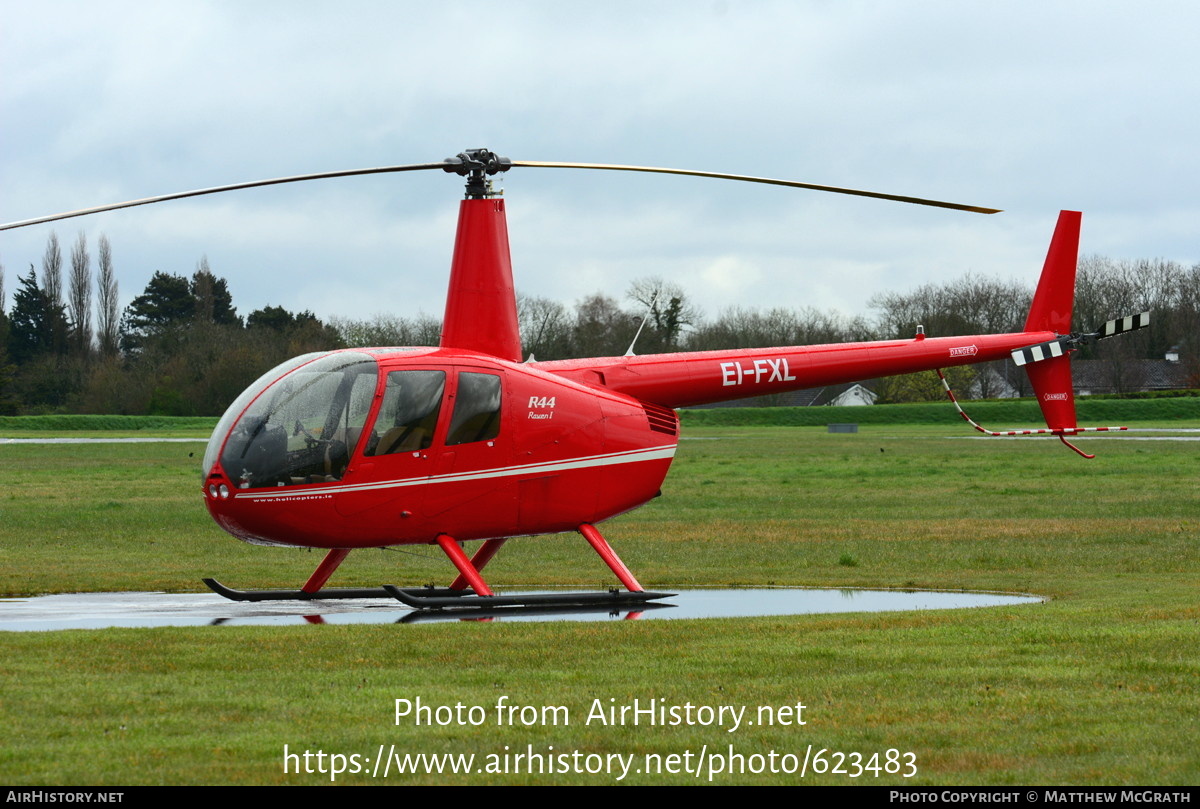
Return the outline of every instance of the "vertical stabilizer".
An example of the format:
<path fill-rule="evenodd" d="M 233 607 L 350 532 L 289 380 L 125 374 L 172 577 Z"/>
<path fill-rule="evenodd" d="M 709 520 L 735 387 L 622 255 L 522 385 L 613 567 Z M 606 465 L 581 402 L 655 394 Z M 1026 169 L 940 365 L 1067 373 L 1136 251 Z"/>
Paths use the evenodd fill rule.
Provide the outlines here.
<path fill-rule="evenodd" d="M 1071 328 L 1081 217 L 1081 212 L 1061 211 L 1024 330 L 1029 331 L 1053 331 L 1059 334 L 1068 334 Z"/>
<path fill-rule="evenodd" d="M 1074 430 L 1077 426 L 1072 377 L 1069 353 L 1062 356 L 1028 365 L 1024 367 L 1030 380 L 1048 428 L 1057 432 Z"/>
<path fill-rule="evenodd" d="M 1025 331 L 1051 331 L 1061 336 L 1070 333 L 1073 308 L 1081 217 L 1081 212 L 1061 211 L 1025 327 Z M 1024 366 L 1048 427 L 1055 431 L 1070 430 L 1076 428 L 1076 418 L 1072 377 L 1069 352 Z"/>
<path fill-rule="evenodd" d="M 487 197 L 462 200 L 441 338 L 441 347 L 473 350 L 516 362 L 521 361 L 521 349 L 504 204 L 502 199 Z"/>

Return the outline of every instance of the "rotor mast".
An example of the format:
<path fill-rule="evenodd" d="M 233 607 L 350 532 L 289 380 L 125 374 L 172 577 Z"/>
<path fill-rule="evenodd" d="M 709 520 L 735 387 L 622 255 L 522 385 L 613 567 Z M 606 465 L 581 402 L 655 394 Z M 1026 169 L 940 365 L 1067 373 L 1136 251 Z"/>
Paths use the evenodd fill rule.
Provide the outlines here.
<path fill-rule="evenodd" d="M 511 161 L 485 149 L 467 150 L 443 162 L 444 171 L 466 177 L 466 195 L 461 203 L 440 344 L 444 348 L 469 349 L 516 362 L 521 360 L 521 348 L 504 201 L 492 190 L 490 177 L 511 167 Z"/>

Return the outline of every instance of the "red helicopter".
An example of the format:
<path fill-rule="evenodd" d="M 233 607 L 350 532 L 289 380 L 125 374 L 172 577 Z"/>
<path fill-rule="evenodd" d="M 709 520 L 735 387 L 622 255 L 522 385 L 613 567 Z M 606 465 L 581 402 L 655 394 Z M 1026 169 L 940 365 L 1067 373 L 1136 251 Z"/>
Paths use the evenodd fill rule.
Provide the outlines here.
<path fill-rule="evenodd" d="M 465 177 L 440 346 L 423 348 L 359 348 L 302 355 L 266 373 L 231 405 L 215 428 L 203 460 L 203 493 L 208 510 L 222 529 L 249 543 L 329 549 L 318 568 L 298 591 L 235 590 L 205 578 L 211 589 L 233 600 L 260 600 L 394 597 L 415 608 L 636 604 L 672 595 L 645 591 L 595 526 L 656 498 L 675 454 L 680 428 L 675 408 L 1012 357 L 1027 370 L 1048 428 L 991 434 L 1053 434 L 1084 457 L 1066 438 L 1089 429 L 1077 427 L 1069 355 L 1079 344 L 1148 325 L 1149 313 L 1112 321 L 1092 333 L 1070 333 L 1080 221 L 1079 212 L 1061 212 L 1024 331 L 1009 334 L 928 337 L 861 343 L 523 362 L 503 200 L 493 191 L 489 177 L 517 166 L 643 171 L 759 182 L 984 213 L 998 211 L 946 202 L 755 177 L 649 167 L 514 161 L 479 148 L 440 162 L 280 178 L 135 200 L 0 226 L 5 229 L 119 208 L 272 184 L 363 174 L 439 169 Z M 495 595 L 480 573 L 511 537 L 578 531 L 624 585 L 624 592 Z M 447 588 L 325 588 L 325 584 L 352 549 L 436 543 L 460 574 Z M 469 558 L 462 548 L 467 541 L 483 541 Z"/>

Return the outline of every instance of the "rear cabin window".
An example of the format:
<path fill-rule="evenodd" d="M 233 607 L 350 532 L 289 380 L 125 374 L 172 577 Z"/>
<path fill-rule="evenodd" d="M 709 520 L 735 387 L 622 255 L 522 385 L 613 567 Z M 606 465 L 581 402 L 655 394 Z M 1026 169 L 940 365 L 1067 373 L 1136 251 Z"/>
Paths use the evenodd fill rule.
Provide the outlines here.
<path fill-rule="evenodd" d="M 493 439 L 499 435 L 501 399 L 501 380 L 499 376 L 481 373 L 461 372 L 458 378 L 458 386 L 454 409 L 446 442 L 447 445 L 457 445 Z"/>

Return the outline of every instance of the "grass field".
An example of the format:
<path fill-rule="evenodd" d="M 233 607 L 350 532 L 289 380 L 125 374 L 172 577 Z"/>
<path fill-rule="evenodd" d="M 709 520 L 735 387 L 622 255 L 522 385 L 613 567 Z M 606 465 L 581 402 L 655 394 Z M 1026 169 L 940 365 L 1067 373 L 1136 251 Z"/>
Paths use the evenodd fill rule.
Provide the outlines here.
<path fill-rule="evenodd" d="M 491 754 L 526 752 L 637 756 L 694 766 L 700 751 L 746 756 L 827 751 L 912 754 L 916 775 L 808 773 L 803 782 L 901 784 L 1196 784 L 1200 776 L 1200 457 L 1197 442 L 1088 439 L 1079 443 L 1100 457 L 1086 462 L 1051 440 L 974 439 L 960 427 L 877 425 L 853 435 L 829 435 L 820 428 L 688 428 L 662 498 L 606 525 L 606 535 L 646 586 L 790 585 L 959 588 L 1039 593 L 1052 599 L 1043 605 L 961 611 L 707 620 L 532 624 L 509 622 L 423 625 L 247 627 L 0 633 L 0 782 L 14 784 L 326 783 L 329 775 L 284 773 L 284 749 L 376 757 L 380 744 L 404 753 L 473 753 L 480 768 Z M 207 574 L 243 587 L 297 587 L 321 558 L 315 553 L 247 546 L 223 534 L 207 517 L 199 492 L 199 444 L 0 445 L 0 593 L 125 590 L 198 591 Z M 611 575 L 578 535 L 511 542 L 488 570 L 495 585 L 608 583 Z M 635 698 L 669 705 L 766 706 L 805 705 L 803 726 L 611 726 L 585 722 L 591 705 L 630 705 Z M 352 554 L 331 585 L 447 581 L 451 568 L 440 554 L 418 549 L 417 555 L 372 550 Z M 611 783 L 614 775 L 497 773 L 393 775 L 386 781 L 345 772 L 336 783 Z M 427 704 L 487 708 L 482 726 L 396 724 L 394 700 L 420 698 Z M 565 706 L 571 724 L 498 725 L 493 707 L 502 695 L 514 706 Z M 799 783 L 799 774 L 717 774 L 715 783 Z M 690 783 L 694 775 L 629 772 L 624 783 Z"/>

